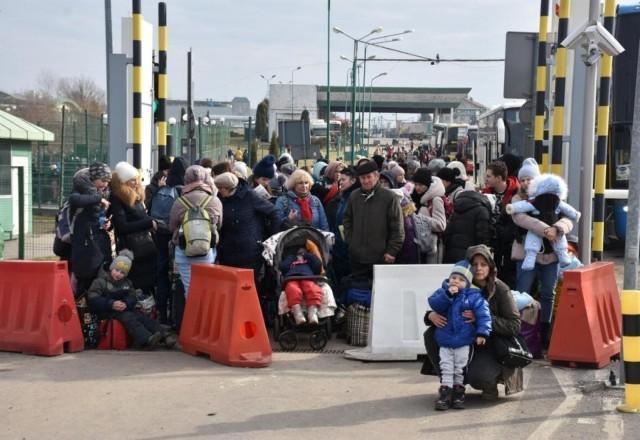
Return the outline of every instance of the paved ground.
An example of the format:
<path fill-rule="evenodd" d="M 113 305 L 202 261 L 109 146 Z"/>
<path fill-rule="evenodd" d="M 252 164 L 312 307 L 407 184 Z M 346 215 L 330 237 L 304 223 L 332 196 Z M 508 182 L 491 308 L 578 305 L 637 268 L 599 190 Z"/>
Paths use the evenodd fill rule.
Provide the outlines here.
<path fill-rule="evenodd" d="M 203 438 L 244 439 L 314 439 L 366 437 L 373 439 L 455 438 L 488 439 L 523 438 L 636 439 L 640 430 L 640 416 L 617 413 L 614 407 L 623 401 L 623 390 L 603 387 L 610 369 L 589 370 L 552 367 L 544 361 L 537 361 L 525 370 L 525 392 L 493 402 L 482 401 L 476 391 L 469 391 L 467 410 L 436 413 L 432 407 L 438 385 L 435 377 L 420 376 L 418 362 L 363 363 L 347 360 L 339 353 L 274 353 L 273 365 L 263 369 L 230 368 L 178 352 L 116 352 L 88 351 L 49 358 L 0 352 L 0 439 L 198 439 Z M 622 273 L 620 255 L 611 254 L 620 281 Z M 328 348 L 338 352 L 346 347 L 333 340 Z"/>

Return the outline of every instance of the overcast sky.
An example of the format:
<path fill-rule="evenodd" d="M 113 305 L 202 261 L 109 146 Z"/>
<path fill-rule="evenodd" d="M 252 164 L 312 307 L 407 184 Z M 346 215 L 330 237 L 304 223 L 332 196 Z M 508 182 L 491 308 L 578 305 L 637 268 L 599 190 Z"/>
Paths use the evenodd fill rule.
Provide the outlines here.
<path fill-rule="evenodd" d="M 167 0 L 169 35 L 168 68 L 170 98 L 186 98 L 186 50 L 193 48 L 193 74 L 197 99 L 229 100 L 236 96 L 247 96 L 254 108 L 266 93 L 266 85 L 259 75 L 277 75 L 273 81 L 287 83 L 291 80 L 291 69 L 302 66 L 295 74 L 295 84 L 326 84 L 327 40 L 327 0 Z M 538 31 L 539 0 L 332 0 L 331 5 L 331 24 L 359 37 L 381 25 L 385 34 L 411 29 L 416 30 L 392 47 L 426 56 L 440 54 L 440 58 L 503 58 L 506 31 Z M 14 92 L 34 87 L 40 72 L 48 71 L 60 76 L 87 76 L 105 88 L 105 25 L 103 0 L 0 0 L 0 61 L 0 90 Z M 502 102 L 503 63 L 439 64 L 396 62 L 369 62 L 367 66 L 367 78 L 382 72 L 389 72 L 375 84 L 381 86 L 452 87 L 472 87 L 471 96 L 488 106 Z M 353 56 L 353 43 L 343 36 L 331 32 L 331 85 L 345 85 L 349 63 L 340 60 L 340 55 Z M 131 14 L 131 0 L 112 0 L 114 51 L 120 50 L 120 18 Z M 157 1 L 142 0 L 143 17 L 155 26 L 157 22 Z M 382 58 L 403 56 L 373 48 L 368 52 Z"/>

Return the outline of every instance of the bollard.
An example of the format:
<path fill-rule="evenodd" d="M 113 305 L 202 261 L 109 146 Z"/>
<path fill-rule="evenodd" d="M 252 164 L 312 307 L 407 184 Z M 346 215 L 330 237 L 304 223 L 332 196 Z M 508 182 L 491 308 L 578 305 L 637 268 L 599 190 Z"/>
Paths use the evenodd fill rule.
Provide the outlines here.
<path fill-rule="evenodd" d="M 623 321 L 623 336 L 622 340 L 623 348 L 623 356 L 625 376 L 625 403 L 617 407 L 618 411 L 629 413 L 640 413 L 640 291 L 636 290 L 623 290 L 621 297 L 621 305 Z"/>

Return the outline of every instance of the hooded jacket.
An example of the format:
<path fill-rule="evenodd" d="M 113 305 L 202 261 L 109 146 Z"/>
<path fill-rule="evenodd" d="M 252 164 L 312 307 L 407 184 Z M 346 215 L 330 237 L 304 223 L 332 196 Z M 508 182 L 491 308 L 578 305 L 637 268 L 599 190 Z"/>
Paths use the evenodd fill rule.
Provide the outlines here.
<path fill-rule="evenodd" d="M 126 277 L 118 281 L 113 280 L 109 272 L 101 270 L 98 276 L 92 283 L 87 293 L 87 298 L 89 306 L 92 312 L 102 316 L 106 315 L 113 311 L 113 303 L 118 300 L 127 303 L 127 310 L 134 311 L 137 300 L 132 282 Z"/>
<path fill-rule="evenodd" d="M 443 233 L 447 227 L 447 222 L 443 198 L 445 195 L 445 189 L 441 179 L 436 176 L 432 176 L 432 182 L 428 189 L 420 198 L 420 206 L 418 213 L 426 217 L 431 227 L 431 230 L 436 233 Z"/>
<path fill-rule="evenodd" d="M 440 288 L 433 293 L 427 300 L 432 310 L 448 318 L 445 326 L 437 329 L 435 335 L 436 340 L 441 347 L 456 348 L 473 344 L 476 336 L 481 336 L 488 338 L 491 332 L 491 318 L 488 304 L 481 291 L 474 286 L 462 289 L 456 295 L 452 295 L 448 292 L 449 286 L 446 279 Z M 476 319 L 475 323 L 471 323 L 461 314 L 468 310 L 473 310 Z"/>
<path fill-rule="evenodd" d="M 454 211 L 450 218 L 445 232 L 444 243 L 445 247 L 443 261 L 445 263 L 454 263 L 465 258 L 465 254 L 468 247 L 473 245 L 484 244 L 489 245 L 491 241 L 492 235 L 490 231 L 490 219 L 491 205 L 487 198 L 481 194 L 474 191 L 462 191 L 456 198 L 454 205 Z"/>

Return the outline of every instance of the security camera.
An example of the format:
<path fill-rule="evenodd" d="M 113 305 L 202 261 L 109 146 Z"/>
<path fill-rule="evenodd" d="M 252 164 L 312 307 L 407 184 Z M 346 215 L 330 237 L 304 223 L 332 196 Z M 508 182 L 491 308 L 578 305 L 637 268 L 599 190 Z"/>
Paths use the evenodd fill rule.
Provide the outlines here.
<path fill-rule="evenodd" d="M 618 55 L 626 49 L 598 22 L 594 24 L 587 22 L 575 30 L 562 41 L 561 45 L 569 49 L 574 49 L 583 44 L 587 45 L 589 58 L 593 57 L 593 51 L 594 45 L 598 49 L 609 55 L 614 56 Z"/>

